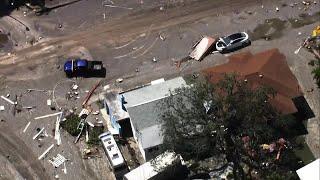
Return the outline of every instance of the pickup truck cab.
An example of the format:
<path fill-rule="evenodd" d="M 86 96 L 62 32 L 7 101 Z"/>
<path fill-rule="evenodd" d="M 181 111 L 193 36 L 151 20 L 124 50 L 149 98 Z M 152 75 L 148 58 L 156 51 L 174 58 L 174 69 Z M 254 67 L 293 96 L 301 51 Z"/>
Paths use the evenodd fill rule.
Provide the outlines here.
<path fill-rule="evenodd" d="M 75 77 L 79 76 L 88 77 L 92 76 L 93 77 L 97 76 L 101 76 L 105 75 L 105 68 L 103 67 L 103 63 L 100 61 L 89 61 L 85 59 L 70 59 L 66 61 L 64 65 L 64 72 L 66 73 L 67 77 Z"/>

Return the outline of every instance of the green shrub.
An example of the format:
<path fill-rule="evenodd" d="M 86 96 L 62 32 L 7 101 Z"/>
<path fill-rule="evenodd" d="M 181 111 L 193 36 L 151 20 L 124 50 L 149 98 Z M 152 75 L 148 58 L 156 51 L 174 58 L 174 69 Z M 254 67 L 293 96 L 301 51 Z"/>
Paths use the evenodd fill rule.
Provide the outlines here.
<path fill-rule="evenodd" d="M 104 131 L 103 127 L 94 127 L 96 128 L 92 128 L 89 132 L 89 139 L 87 143 L 87 144 L 91 146 L 95 145 L 99 145 L 100 144 L 100 140 L 98 136 L 104 132 Z"/>
<path fill-rule="evenodd" d="M 77 128 L 79 124 L 81 119 L 79 119 L 81 118 L 77 116 L 79 115 L 73 114 L 72 114 L 67 117 L 66 116 L 66 121 L 63 121 L 61 124 L 62 128 L 66 130 L 67 132 L 73 136 L 77 136 L 80 132 L 80 129 L 77 129 Z"/>

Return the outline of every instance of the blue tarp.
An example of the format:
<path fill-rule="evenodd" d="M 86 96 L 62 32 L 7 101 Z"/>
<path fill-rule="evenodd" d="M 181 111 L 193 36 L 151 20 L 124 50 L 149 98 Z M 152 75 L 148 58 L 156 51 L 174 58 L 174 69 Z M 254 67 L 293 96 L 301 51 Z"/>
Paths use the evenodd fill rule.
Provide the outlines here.
<path fill-rule="evenodd" d="M 117 121 L 117 119 L 112 113 L 112 109 L 108 107 L 106 100 L 104 100 L 104 106 L 110 117 L 112 127 L 118 131 L 120 135 L 121 129 L 121 127 Z"/>

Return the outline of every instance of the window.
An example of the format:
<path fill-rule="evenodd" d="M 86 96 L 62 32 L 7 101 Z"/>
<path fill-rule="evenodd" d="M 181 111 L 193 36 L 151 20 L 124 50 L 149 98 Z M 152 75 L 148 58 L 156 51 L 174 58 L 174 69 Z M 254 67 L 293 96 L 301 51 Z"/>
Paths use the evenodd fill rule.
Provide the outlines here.
<path fill-rule="evenodd" d="M 112 159 L 113 160 L 119 158 L 119 154 L 117 153 L 115 154 L 113 154 Z"/>
<path fill-rule="evenodd" d="M 111 150 L 114 146 L 115 145 L 110 145 L 107 147 L 108 151 L 112 151 Z"/>
<path fill-rule="evenodd" d="M 237 39 L 233 41 L 232 44 L 234 44 L 239 42 L 243 39 Z"/>
<path fill-rule="evenodd" d="M 110 139 L 111 141 L 111 138 L 107 138 L 102 141 L 104 142 L 108 142 L 109 140 L 109 145 L 111 143 Z"/>

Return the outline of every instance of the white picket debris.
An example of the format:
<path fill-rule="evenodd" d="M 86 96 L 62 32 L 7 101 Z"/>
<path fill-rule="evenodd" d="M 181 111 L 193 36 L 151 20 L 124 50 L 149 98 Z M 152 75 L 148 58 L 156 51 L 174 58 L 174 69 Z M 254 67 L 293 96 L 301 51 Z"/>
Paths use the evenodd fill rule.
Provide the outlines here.
<path fill-rule="evenodd" d="M 110 89 L 110 84 L 109 84 L 103 87 L 104 92 L 105 91 L 109 89 Z"/>
<path fill-rule="evenodd" d="M 37 134 L 33 136 L 33 140 L 35 140 L 44 130 L 44 126 Z"/>
<path fill-rule="evenodd" d="M 30 120 L 25 127 L 23 131 L 24 134 L 30 125 L 31 123 L 31 122 Z"/>
<path fill-rule="evenodd" d="M 83 116 L 86 117 L 90 114 L 89 110 L 85 108 L 83 108 L 79 114 L 79 117 L 82 118 Z"/>
<path fill-rule="evenodd" d="M 101 112 L 98 111 L 96 111 L 91 113 L 94 115 L 97 115 Z"/>
<path fill-rule="evenodd" d="M 119 83 L 123 82 L 123 78 L 120 78 L 116 79 L 116 82 Z"/>
<path fill-rule="evenodd" d="M 45 157 L 54 146 L 54 144 L 53 144 L 45 151 L 44 152 L 44 153 L 39 156 L 38 159 L 39 160 L 40 160 Z"/>
<path fill-rule="evenodd" d="M 89 137 L 88 130 L 86 127 L 86 131 L 85 140 L 87 143 L 89 141 Z"/>
<path fill-rule="evenodd" d="M 134 8 L 125 7 L 119 6 L 110 5 L 106 4 L 103 6 L 114 8 L 118 8 L 131 10 Z"/>
<path fill-rule="evenodd" d="M 57 168 L 58 167 L 63 164 L 64 164 L 67 159 L 63 156 L 61 154 L 57 154 L 57 156 L 52 158 L 52 159 L 49 160 L 49 161 L 53 166 Z"/>
<path fill-rule="evenodd" d="M 0 97 L 9 103 L 13 105 L 17 104 L 15 103 L 17 102 L 14 102 L 11 100 L 3 96 Z"/>
<path fill-rule="evenodd" d="M 160 34 L 159 36 L 162 41 L 164 41 L 166 38 Z"/>
<path fill-rule="evenodd" d="M 57 140 L 57 145 L 60 145 L 61 143 L 60 128 L 59 130 L 60 126 L 60 122 L 61 118 L 60 116 L 57 116 L 56 124 L 55 129 L 55 135 L 54 139 Z"/>
<path fill-rule="evenodd" d="M 48 137 L 48 135 L 45 129 L 43 135 L 46 137 Z M 51 137 L 52 137 L 52 136 L 51 135 Z"/>
<path fill-rule="evenodd" d="M 64 161 L 63 165 L 64 163 L 64 168 L 61 170 L 65 173 L 63 174 L 67 174 L 67 171 L 66 166 Z"/>
<path fill-rule="evenodd" d="M 77 90 L 79 86 L 75 84 L 72 86 L 73 91 L 74 90 Z"/>
<path fill-rule="evenodd" d="M 34 118 L 35 120 L 40 119 L 41 119 L 54 116 L 59 115 L 63 112 L 58 112 L 56 113 L 50 114 L 42 116 L 41 116 Z"/>
<path fill-rule="evenodd" d="M 87 124 L 92 127 L 94 127 L 94 124 L 88 121 L 87 120 Z"/>
<path fill-rule="evenodd" d="M 157 60 L 154 56 L 153 58 L 153 62 L 157 62 Z"/>
<path fill-rule="evenodd" d="M 47 99 L 47 104 L 48 106 L 52 106 L 52 100 L 51 99 Z"/>
<path fill-rule="evenodd" d="M 115 3 L 111 0 L 106 0 L 112 4 L 113 4 Z"/>
<path fill-rule="evenodd" d="M 24 106 L 21 108 L 29 110 L 35 108 L 36 108 L 36 106 Z"/>

